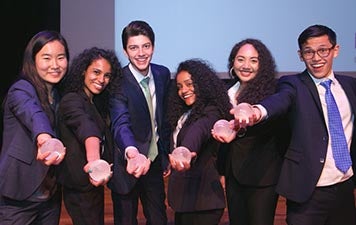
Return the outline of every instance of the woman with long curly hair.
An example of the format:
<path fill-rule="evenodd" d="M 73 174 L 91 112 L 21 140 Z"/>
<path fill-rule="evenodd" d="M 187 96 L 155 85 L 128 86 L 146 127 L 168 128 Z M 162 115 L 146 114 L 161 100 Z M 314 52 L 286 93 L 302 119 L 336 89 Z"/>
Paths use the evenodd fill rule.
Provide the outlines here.
<path fill-rule="evenodd" d="M 108 109 L 108 104 L 109 92 L 114 79 L 120 79 L 121 75 L 121 67 L 117 57 L 114 51 L 93 47 L 85 50 L 73 59 L 67 76 L 63 83 L 64 93 L 59 106 L 59 127 L 61 139 L 67 148 L 67 156 L 63 161 L 60 167 L 59 174 L 59 181 L 63 187 L 63 198 L 65 206 L 74 224 L 91 225 L 104 225 L 104 186 L 110 179 L 111 175 L 101 180 L 95 180 L 88 174 L 96 160 L 103 159 L 107 161 L 112 161 L 109 157 L 112 152 L 112 142 L 111 133 L 109 128 Z"/>
<path fill-rule="evenodd" d="M 285 145 L 288 140 L 288 129 L 286 129 L 286 121 L 282 119 L 277 121 L 270 121 L 267 123 L 262 123 L 257 126 L 247 128 L 246 132 L 227 138 L 221 137 L 212 131 L 214 138 L 224 143 L 229 143 L 220 156 L 225 160 L 218 161 L 223 163 L 222 167 L 225 177 L 226 193 L 230 224 L 233 225 L 272 225 L 274 222 L 274 216 L 278 198 L 275 189 L 281 168 L 283 152 L 285 151 Z M 236 44 L 232 49 L 228 61 L 228 66 L 230 74 L 233 78 L 233 84 L 228 91 L 231 103 L 235 106 L 243 101 L 252 104 L 257 103 L 264 98 L 274 93 L 276 89 L 276 67 L 273 56 L 268 49 L 260 40 L 254 39 L 245 39 Z"/>
<path fill-rule="evenodd" d="M 217 152 L 220 145 L 217 141 L 213 139 L 210 131 L 217 120 L 228 117 L 231 106 L 223 81 L 218 78 L 215 72 L 207 62 L 197 59 L 192 59 L 180 63 L 178 67 L 175 79 L 176 85 L 173 85 L 169 96 L 168 119 L 173 131 L 171 138 L 171 149 L 172 151 L 178 147 L 184 147 L 188 149 L 193 158 L 190 163 L 180 164 L 170 153 L 170 161 L 172 169 L 168 185 L 168 202 L 170 206 L 175 212 L 175 225 L 181 225 L 187 224 L 194 225 L 218 225 L 225 207 L 225 200 L 224 191 L 219 179 L 220 177 L 216 165 Z"/>

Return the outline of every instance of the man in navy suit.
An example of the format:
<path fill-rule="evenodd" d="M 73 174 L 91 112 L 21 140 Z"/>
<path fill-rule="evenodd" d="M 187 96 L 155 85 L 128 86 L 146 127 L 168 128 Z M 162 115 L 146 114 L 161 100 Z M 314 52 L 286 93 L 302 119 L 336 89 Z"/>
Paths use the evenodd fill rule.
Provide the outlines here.
<path fill-rule="evenodd" d="M 166 121 L 165 112 L 166 97 L 170 83 L 170 70 L 164 66 L 151 63 L 152 56 L 154 51 L 154 33 L 151 27 L 145 21 L 132 21 L 122 30 L 122 41 L 124 52 L 130 61 L 128 65 L 123 68 L 123 79 L 118 82 L 118 86 L 110 101 L 110 111 L 113 136 L 118 149 L 114 151 L 113 176 L 108 186 L 112 191 L 112 196 L 114 211 L 114 225 L 130 225 L 137 224 L 138 200 L 142 203 L 144 214 L 147 220 L 147 224 L 158 225 L 163 225 L 167 224 L 164 183 L 163 176 L 168 174 L 168 161 L 169 139 L 170 132 L 168 123 Z M 145 87 L 141 82 L 148 77 L 149 97 L 145 97 Z M 144 159 L 142 163 L 133 165 L 133 161 L 138 158 Z"/>
<path fill-rule="evenodd" d="M 267 119 L 274 119 L 283 114 L 287 114 L 291 128 L 291 140 L 285 155 L 281 173 L 276 191 L 287 199 L 287 224 L 292 225 L 356 225 L 356 216 L 353 178 L 356 171 L 356 135 L 355 131 L 356 93 L 356 78 L 335 74 L 332 68 L 333 60 L 339 53 L 339 46 L 336 41 L 336 33 L 331 29 L 322 25 L 312 25 L 303 31 L 298 38 L 299 49 L 298 53 L 301 61 L 305 62 L 306 70 L 300 74 L 280 77 L 277 93 L 265 99 L 258 105 L 253 106 L 257 120 L 255 123 Z M 339 170 L 336 166 L 332 145 L 329 121 L 326 96 L 326 89 L 321 83 L 327 80 L 331 80 L 331 90 L 333 94 L 342 119 L 343 132 L 346 139 L 346 144 L 344 156 L 349 159 L 349 163 L 344 171 Z M 234 119 L 239 122 L 239 117 Z"/>

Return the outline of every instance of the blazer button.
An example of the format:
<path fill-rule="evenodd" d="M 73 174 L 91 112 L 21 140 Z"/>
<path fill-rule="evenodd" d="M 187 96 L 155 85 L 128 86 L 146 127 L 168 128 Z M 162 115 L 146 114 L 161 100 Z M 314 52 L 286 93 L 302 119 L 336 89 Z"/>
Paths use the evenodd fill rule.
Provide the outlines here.
<path fill-rule="evenodd" d="M 325 163 L 325 159 L 323 158 L 318 159 L 320 160 L 320 163 Z"/>

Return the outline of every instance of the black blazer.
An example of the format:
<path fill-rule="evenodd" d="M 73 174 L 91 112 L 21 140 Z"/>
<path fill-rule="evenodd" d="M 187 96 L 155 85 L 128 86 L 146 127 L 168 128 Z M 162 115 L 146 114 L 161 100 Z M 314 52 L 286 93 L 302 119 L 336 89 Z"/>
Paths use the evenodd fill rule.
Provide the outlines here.
<path fill-rule="evenodd" d="M 168 189 L 168 202 L 175 212 L 188 212 L 204 210 L 221 209 L 225 207 L 225 202 L 224 191 L 220 182 L 216 164 L 217 152 L 220 144 L 211 137 L 211 130 L 215 122 L 221 118 L 219 111 L 215 106 L 208 106 L 203 110 L 205 115 L 188 125 L 184 123 L 177 137 L 177 146 L 183 146 L 192 151 L 197 152 L 197 158 L 192 161 L 190 170 L 183 172 L 178 172 L 173 169 L 169 178 Z"/>
<path fill-rule="evenodd" d="M 277 192 L 289 199 L 298 202 L 304 202 L 311 196 L 321 174 L 326 156 L 328 141 L 328 133 L 317 88 L 306 70 L 302 73 L 295 75 L 284 76 L 279 79 L 278 92 L 260 103 L 266 108 L 270 120 L 282 114 L 288 113 L 288 118 L 291 125 L 291 140 L 285 155 L 280 177 L 277 187 Z M 355 116 L 356 108 L 356 79 L 348 76 L 335 75 L 345 92 L 349 101 L 352 112 Z M 356 172 L 356 139 L 355 131 L 353 131 L 351 147 L 351 156 L 353 163 L 353 171 Z M 354 120 L 354 128 L 356 128 L 356 120 Z"/>
<path fill-rule="evenodd" d="M 226 161 L 226 170 L 225 175 L 228 176 L 232 175 L 240 184 L 258 187 L 273 185 L 277 184 L 284 154 L 289 138 L 289 129 L 285 119 L 270 121 L 256 125 L 253 127 L 248 127 L 245 137 L 236 137 L 228 146 Z"/>
<path fill-rule="evenodd" d="M 128 66 L 123 67 L 123 76 L 120 87 L 118 88 L 110 99 L 110 113 L 113 137 L 118 149 L 114 150 L 113 155 L 114 160 L 113 171 L 113 176 L 108 185 L 113 191 L 122 194 L 127 194 L 133 187 L 137 180 L 135 177 L 126 172 L 126 161 L 123 155 L 127 146 L 134 146 L 143 154 L 147 156 L 152 134 L 149 109 L 144 95 L 137 81 L 131 72 Z M 157 125 L 157 131 L 160 139 L 157 142 L 159 154 L 155 160 L 161 160 L 162 167 L 166 169 L 168 165 L 169 137 L 170 133 L 169 125 L 166 120 L 165 114 L 166 106 L 166 100 L 170 83 L 170 71 L 164 66 L 154 64 L 150 64 L 155 85 L 156 97 L 156 110 L 155 114 Z"/>
<path fill-rule="evenodd" d="M 95 187 L 89 182 L 88 174 L 83 171 L 83 168 L 87 163 L 85 144 L 85 139 L 92 136 L 97 137 L 102 141 L 106 136 L 105 140 L 110 140 L 110 131 L 104 120 L 96 108 L 94 104 L 91 103 L 87 95 L 82 90 L 77 92 L 71 92 L 63 96 L 58 109 L 59 119 L 59 129 L 60 137 L 66 149 L 66 156 L 59 166 L 58 177 L 59 182 L 65 187 L 82 191 L 87 191 Z M 106 141 L 104 148 L 106 152 L 110 149 L 111 145 Z"/>
<path fill-rule="evenodd" d="M 273 185 L 277 184 L 280 171 L 285 150 L 289 141 L 289 129 L 286 119 L 281 117 L 279 120 L 272 120 L 264 122 L 248 128 L 245 136 L 241 137 L 237 137 L 230 143 L 226 144 L 222 144 L 219 154 L 219 169 L 221 173 L 229 178 L 229 176 L 233 176 L 240 184 L 258 187 Z M 226 80 L 228 88 L 236 83 L 238 79 Z"/>

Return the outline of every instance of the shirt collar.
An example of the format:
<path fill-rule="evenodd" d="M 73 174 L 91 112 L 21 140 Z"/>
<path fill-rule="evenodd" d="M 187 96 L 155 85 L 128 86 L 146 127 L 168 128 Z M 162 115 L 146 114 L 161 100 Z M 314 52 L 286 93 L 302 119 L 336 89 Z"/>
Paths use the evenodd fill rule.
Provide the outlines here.
<path fill-rule="evenodd" d="M 335 83 L 336 79 L 335 78 L 334 73 L 332 70 L 331 72 L 327 77 L 319 78 L 321 79 L 317 78 L 316 78 L 309 73 L 309 70 L 308 73 L 311 78 L 316 85 L 318 85 L 322 82 L 328 79 L 329 79 L 333 82 L 331 83 Z"/>
<path fill-rule="evenodd" d="M 147 77 L 151 78 L 149 79 L 153 78 L 152 71 L 151 73 L 151 68 L 149 65 L 149 70 L 147 75 L 146 76 L 143 76 L 140 72 L 135 69 L 131 63 L 128 64 L 130 65 L 128 65 L 131 72 L 139 84 L 145 77 L 149 76 Z"/>

